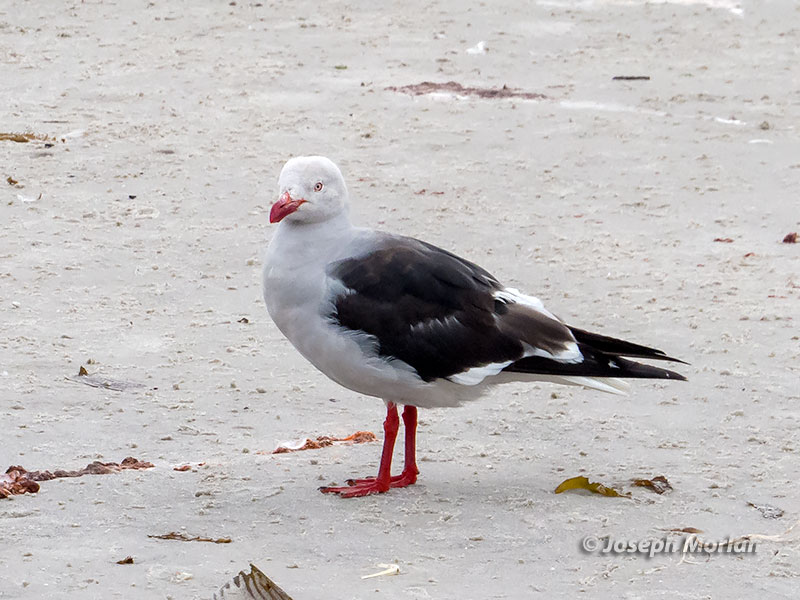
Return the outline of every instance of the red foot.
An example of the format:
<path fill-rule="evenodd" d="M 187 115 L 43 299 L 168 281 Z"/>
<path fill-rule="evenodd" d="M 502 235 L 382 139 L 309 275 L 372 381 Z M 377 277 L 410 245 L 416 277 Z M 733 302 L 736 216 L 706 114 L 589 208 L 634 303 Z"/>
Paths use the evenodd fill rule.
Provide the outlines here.
<path fill-rule="evenodd" d="M 405 487 L 414 484 L 417 478 L 417 473 L 405 471 L 399 475 L 393 476 L 390 479 L 390 487 Z M 368 483 L 372 483 L 377 481 L 377 477 L 368 477 L 370 478 L 356 479 L 350 479 L 346 481 L 348 486 L 353 486 Z"/>
<path fill-rule="evenodd" d="M 385 439 L 378 476 L 361 479 L 352 479 L 347 481 L 348 486 L 340 487 L 320 487 L 320 491 L 324 493 L 335 493 L 344 498 L 361 497 L 373 494 L 384 493 L 391 488 L 399 488 L 411 485 L 416 482 L 418 471 L 415 460 L 415 437 L 417 421 L 417 407 L 406 406 L 403 413 L 403 418 L 406 429 L 405 452 L 405 467 L 401 475 L 390 477 L 393 448 L 399 425 L 396 406 L 389 402 L 387 406 L 387 417 L 384 423 Z"/>
<path fill-rule="evenodd" d="M 403 471 L 400 475 L 396 475 L 389 480 L 389 484 L 387 487 L 386 482 L 379 482 L 377 477 L 367 477 L 363 479 L 347 479 L 347 487 L 322 487 L 318 490 L 324 494 L 338 494 L 343 498 L 358 498 L 362 496 L 368 496 L 371 494 L 382 494 L 392 488 L 403 487 L 415 484 L 417 480 L 417 474 L 412 471 Z"/>
<path fill-rule="evenodd" d="M 412 472 L 404 472 L 400 475 L 391 477 L 387 486 L 385 482 L 379 482 L 378 478 L 374 477 L 359 479 L 352 479 L 347 481 L 347 486 L 339 487 L 320 487 L 321 493 L 334 493 L 339 495 L 344 498 L 361 497 L 373 494 L 384 493 L 391 488 L 402 488 L 416 483 L 416 473 Z"/>
<path fill-rule="evenodd" d="M 334 493 L 339 495 L 344 498 L 362 497 L 368 495 L 382 493 L 386 492 L 390 488 L 379 485 L 376 481 L 356 485 L 343 487 L 323 487 L 319 488 L 322 493 Z"/>

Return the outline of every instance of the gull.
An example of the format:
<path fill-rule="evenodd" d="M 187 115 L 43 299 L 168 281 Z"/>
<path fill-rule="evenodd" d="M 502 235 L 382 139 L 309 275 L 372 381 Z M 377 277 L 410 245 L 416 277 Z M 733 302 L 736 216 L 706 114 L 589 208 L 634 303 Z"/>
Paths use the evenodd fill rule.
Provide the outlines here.
<path fill-rule="evenodd" d="M 323 487 L 321 491 L 347 497 L 363 496 L 415 484 L 419 472 L 416 462 L 416 433 L 418 408 L 453 407 L 484 395 L 491 386 L 502 383 L 544 381 L 625 394 L 629 378 L 685 380 L 680 373 L 634 361 L 630 358 L 680 362 L 663 351 L 569 326 L 548 310 L 539 299 L 506 286 L 483 268 L 436 246 L 413 238 L 354 226 L 349 218 L 349 192 L 339 168 L 327 157 L 309 156 L 289 159 L 280 173 L 278 198 L 270 210 L 270 223 L 279 223 L 266 252 L 263 274 L 264 297 L 270 317 L 286 338 L 316 368 L 338 384 L 362 394 L 382 399 L 386 405 L 383 448 L 377 477 L 347 480 L 347 485 Z M 391 463 L 399 426 L 399 405 L 405 430 L 404 468 L 399 475 L 391 476 Z"/>

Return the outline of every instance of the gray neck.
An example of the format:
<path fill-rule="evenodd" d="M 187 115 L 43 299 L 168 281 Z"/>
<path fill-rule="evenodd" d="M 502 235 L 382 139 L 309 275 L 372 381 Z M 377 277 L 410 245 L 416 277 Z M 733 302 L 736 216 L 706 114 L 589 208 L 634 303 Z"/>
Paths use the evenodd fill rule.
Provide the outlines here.
<path fill-rule="evenodd" d="M 346 207 L 341 212 L 322 221 L 308 222 L 289 220 L 283 221 L 279 226 L 279 231 L 286 230 L 287 235 L 309 237 L 317 239 L 340 236 L 343 233 L 353 228 L 349 216 L 349 211 Z"/>
<path fill-rule="evenodd" d="M 308 223 L 285 221 L 280 223 L 270 244 L 269 254 L 285 265 L 291 263 L 296 266 L 312 263 L 326 264 L 330 261 L 336 259 L 352 239 L 355 231 L 346 210 L 322 222 Z"/>

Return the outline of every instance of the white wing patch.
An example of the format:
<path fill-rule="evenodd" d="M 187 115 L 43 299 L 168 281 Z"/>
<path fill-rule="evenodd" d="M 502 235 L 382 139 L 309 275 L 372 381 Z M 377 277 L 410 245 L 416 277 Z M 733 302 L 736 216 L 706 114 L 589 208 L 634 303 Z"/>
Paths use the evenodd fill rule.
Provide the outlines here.
<path fill-rule="evenodd" d="M 574 364 L 583 362 L 584 358 L 578 347 L 576 342 L 569 342 L 563 351 L 553 354 L 540 348 L 536 348 L 525 343 L 523 345 L 525 352 L 521 358 L 534 356 L 543 357 L 548 359 L 570 364 Z"/>
<path fill-rule="evenodd" d="M 458 374 L 451 375 L 448 379 L 453 382 L 461 385 L 472 386 L 479 384 L 487 377 L 495 376 L 515 361 L 511 360 L 500 363 L 493 363 L 486 365 L 471 368 Z"/>
<path fill-rule="evenodd" d="M 558 318 L 546 309 L 540 299 L 535 297 L 526 295 L 513 288 L 505 288 L 494 293 L 492 297 L 506 302 L 520 304 L 529 307 L 546 316 L 552 319 L 561 322 Z"/>
<path fill-rule="evenodd" d="M 584 357 L 575 341 L 565 342 L 565 348 L 554 354 L 543 349 L 534 347 L 529 344 L 523 342 L 523 352 L 517 359 L 475 367 L 449 377 L 450 381 L 462 385 L 473 386 L 479 384 L 488 377 L 496 376 L 507 367 L 518 360 L 526 357 L 537 356 L 565 363 L 573 364 L 583 362 Z M 561 321 L 547 310 L 539 299 L 534 297 L 525 295 L 512 288 L 506 288 L 493 294 L 494 298 L 503 302 L 519 304 L 532 309 L 556 321 Z"/>
<path fill-rule="evenodd" d="M 520 358 L 536 356 L 571 364 L 583 362 L 584 358 L 576 342 L 572 341 L 565 344 L 565 349 L 555 354 L 539 348 L 523 343 L 524 353 Z M 530 308 L 556 321 L 561 322 L 558 318 L 547 310 L 539 299 L 535 297 L 526 295 L 513 288 L 506 288 L 493 294 L 494 298 L 507 303 L 516 303 Z"/>

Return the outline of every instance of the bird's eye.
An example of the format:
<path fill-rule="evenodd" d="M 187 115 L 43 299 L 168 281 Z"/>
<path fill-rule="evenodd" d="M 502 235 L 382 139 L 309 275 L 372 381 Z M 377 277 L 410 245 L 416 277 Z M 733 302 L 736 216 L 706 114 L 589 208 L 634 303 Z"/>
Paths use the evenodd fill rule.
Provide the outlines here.
<path fill-rule="evenodd" d="M 319 192 L 322 191 L 323 187 L 324 187 L 322 182 L 317 182 L 314 186 L 314 190 L 315 192 Z"/>

